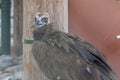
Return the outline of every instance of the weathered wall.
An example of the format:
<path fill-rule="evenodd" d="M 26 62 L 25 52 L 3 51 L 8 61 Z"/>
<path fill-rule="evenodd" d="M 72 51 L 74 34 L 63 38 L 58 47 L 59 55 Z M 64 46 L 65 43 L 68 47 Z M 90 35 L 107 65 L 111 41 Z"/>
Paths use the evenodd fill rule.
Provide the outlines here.
<path fill-rule="evenodd" d="M 119 69 L 120 64 L 119 59 L 120 61 L 120 39 L 117 39 L 116 36 L 120 34 L 120 2 L 118 2 L 115 0 L 81 0 L 69 0 L 69 31 L 73 33 L 75 33 L 79 35 L 86 40 L 90 42 L 95 46 L 101 50 L 103 52 L 104 52 L 109 62 L 114 69 L 120 77 L 120 67 Z"/>

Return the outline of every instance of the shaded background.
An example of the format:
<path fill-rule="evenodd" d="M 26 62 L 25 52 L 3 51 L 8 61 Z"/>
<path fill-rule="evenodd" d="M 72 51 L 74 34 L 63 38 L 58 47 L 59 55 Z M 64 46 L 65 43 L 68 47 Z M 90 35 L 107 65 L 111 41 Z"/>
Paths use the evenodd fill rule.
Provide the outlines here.
<path fill-rule="evenodd" d="M 119 35 L 120 35 L 120 1 L 118 0 L 69 0 L 69 32 L 76 34 L 77 34 L 87 41 L 91 43 L 95 46 L 101 51 L 103 52 L 107 59 L 109 63 L 117 74 L 119 78 L 120 76 L 120 39 L 117 39 L 116 36 Z"/>

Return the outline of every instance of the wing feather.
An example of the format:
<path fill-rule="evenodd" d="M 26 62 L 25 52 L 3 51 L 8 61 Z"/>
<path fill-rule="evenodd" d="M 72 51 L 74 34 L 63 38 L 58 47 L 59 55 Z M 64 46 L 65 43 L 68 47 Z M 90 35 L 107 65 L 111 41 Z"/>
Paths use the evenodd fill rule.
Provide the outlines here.
<path fill-rule="evenodd" d="M 116 77 L 112 70 L 107 63 L 103 55 L 95 48 L 90 44 L 75 36 L 64 33 L 57 31 L 50 33 L 49 35 L 45 37 L 43 41 L 37 41 L 33 44 L 33 48 L 32 49 L 34 58 L 35 58 L 38 65 L 45 75 L 51 80 L 118 80 L 114 78 Z M 52 45 L 53 44 L 55 45 Z"/>

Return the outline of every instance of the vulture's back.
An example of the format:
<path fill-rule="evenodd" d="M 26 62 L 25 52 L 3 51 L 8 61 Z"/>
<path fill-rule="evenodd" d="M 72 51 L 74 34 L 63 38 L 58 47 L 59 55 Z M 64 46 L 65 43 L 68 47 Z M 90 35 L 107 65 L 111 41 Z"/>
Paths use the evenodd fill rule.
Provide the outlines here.
<path fill-rule="evenodd" d="M 47 34 L 42 40 L 38 40 L 34 42 L 32 50 L 33 51 L 33 55 L 39 67 L 48 78 L 48 79 L 53 80 L 117 80 L 116 77 L 116 76 L 112 70 L 107 63 L 103 55 L 94 47 L 90 44 L 86 42 L 74 35 L 67 34 L 59 31 L 52 31 L 48 33 Z M 36 32 L 34 35 L 40 34 Z"/>

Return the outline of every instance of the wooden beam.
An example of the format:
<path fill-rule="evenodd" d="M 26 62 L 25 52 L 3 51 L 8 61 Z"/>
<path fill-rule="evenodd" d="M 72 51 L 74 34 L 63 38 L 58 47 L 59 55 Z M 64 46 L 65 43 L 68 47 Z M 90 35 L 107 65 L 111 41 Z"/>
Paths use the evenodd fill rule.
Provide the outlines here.
<path fill-rule="evenodd" d="M 68 32 L 68 0 L 23 0 L 23 39 L 33 39 L 31 26 L 34 24 L 34 18 L 36 13 L 39 12 L 44 13 L 48 13 L 50 16 L 50 20 L 55 23 L 54 25 L 54 29 L 56 29 L 66 32 Z M 32 45 L 28 44 L 23 44 L 23 65 L 24 69 L 23 80 L 49 80 L 42 72 L 38 67 L 38 66 L 32 55 L 31 49 Z"/>
<path fill-rule="evenodd" d="M 23 0 L 14 0 L 14 29 L 13 40 L 14 42 L 13 43 L 12 56 L 15 58 L 20 57 L 18 56 L 22 55 L 22 50 L 23 52 L 22 47 L 23 49 L 22 44 L 22 39 L 23 33 L 22 35 L 23 31 Z"/>

